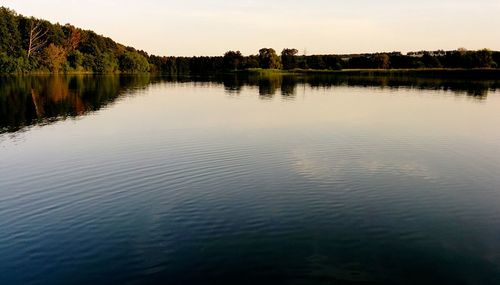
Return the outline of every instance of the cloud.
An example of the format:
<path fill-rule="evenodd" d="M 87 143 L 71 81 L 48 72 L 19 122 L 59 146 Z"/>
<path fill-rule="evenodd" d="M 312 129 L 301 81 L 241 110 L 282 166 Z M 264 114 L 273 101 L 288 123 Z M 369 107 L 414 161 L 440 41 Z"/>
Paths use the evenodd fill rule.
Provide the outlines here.
<path fill-rule="evenodd" d="M 403 177 L 418 177 L 428 180 L 437 179 L 436 171 L 412 159 L 406 159 L 396 160 L 388 158 L 384 159 L 374 157 L 355 155 L 348 157 L 345 155 L 333 153 L 329 155 L 325 154 L 318 155 L 310 154 L 304 150 L 297 149 L 291 152 L 291 160 L 294 161 L 293 167 L 297 174 L 311 179 L 328 183 L 331 182 L 340 181 L 353 176 L 391 175 Z"/>

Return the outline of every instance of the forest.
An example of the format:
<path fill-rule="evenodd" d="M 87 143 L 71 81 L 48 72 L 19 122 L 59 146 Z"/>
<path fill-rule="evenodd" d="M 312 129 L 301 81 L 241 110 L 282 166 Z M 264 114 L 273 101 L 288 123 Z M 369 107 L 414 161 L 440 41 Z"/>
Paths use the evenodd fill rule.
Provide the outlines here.
<path fill-rule="evenodd" d="M 180 57 L 151 55 L 144 51 L 122 45 L 107 37 L 99 35 L 92 31 L 80 29 L 69 24 L 53 24 L 48 21 L 20 15 L 8 8 L 0 7 L 0 73 L 18 74 L 27 73 L 131 73 L 198 74 L 226 73 L 254 69 L 296 70 L 324 70 L 381 69 L 451 69 L 496 68 L 500 67 L 500 52 L 486 49 L 471 51 L 467 49 L 411 52 L 407 54 L 398 52 L 339 55 L 300 55 L 297 49 L 284 49 L 279 53 L 271 48 L 261 48 L 256 55 L 244 55 L 238 51 L 229 51 L 220 56 Z"/>

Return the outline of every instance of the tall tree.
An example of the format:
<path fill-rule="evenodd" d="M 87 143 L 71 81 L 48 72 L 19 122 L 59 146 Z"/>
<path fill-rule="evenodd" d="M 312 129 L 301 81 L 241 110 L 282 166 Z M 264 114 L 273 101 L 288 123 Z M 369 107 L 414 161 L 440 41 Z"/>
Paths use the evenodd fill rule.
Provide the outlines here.
<path fill-rule="evenodd" d="M 390 67 L 390 58 L 388 54 L 382 53 L 384 54 L 377 54 L 374 59 L 377 66 L 377 68 L 384 69 L 389 69 Z"/>
<path fill-rule="evenodd" d="M 81 31 L 73 26 L 69 25 L 66 25 L 65 28 L 67 29 L 68 33 L 66 41 L 66 49 L 68 53 L 77 49 L 81 41 Z"/>
<path fill-rule="evenodd" d="M 475 51 L 474 62 L 474 67 L 487 68 L 491 67 L 495 64 L 494 63 L 492 55 L 493 54 L 490 50 L 486 49 L 483 49 L 476 52 Z"/>
<path fill-rule="evenodd" d="M 66 61 L 66 52 L 64 48 L 55 45 L 51 43 L 48 47 L 44 49 L 44 58 L 46 62 L 46 64 L 49 68 L 51 72 L 57 73 L 60 71 L 61 65 L 65 63 Z"/>
<path fill-rule="evenodd" d="M 19 52 L 22 48 L 21 47 L 21 36 L 19 31 L 18 22 L 19 16 L 13 11 L 7 8 L 0 7 L 0 52 L 5 52 L 11 57 L 16 57 L 20 55 Z"/>
<path fill-rule="evenodd" d="M 288 70 L 289 70 L 293 69 L 297 67 L 297 63 L 296 56 L 298 54 L 298 50 L 296 49 L 283 49 L 282 53 L 281 54 L 281 59 L 283 67 L 283 69 Z"/>
<path fill-rule="evenodd" d="M 30 58 L 33 53 L 39 50 L 44 46 L 46 45 L 47 41 L 46 36 L 48 32 L 48 31 L 45 27 L 44 29 L 42 22 L 33 18 L 31 20 L 29 32 L 29 41 L 27 51 L 27 55 L 28 59 Z"/>
<path fill-rule="evenodd" d="M 275 50 L 271 48 L 263 48 L 259 50 L 259 63 L 261 68 L 268 69 L 279 69 L 282 67 L 280 57 L 277 55 Z"/>
<path fill-rule="evenodd" d="M 119 60 L 119 64 L 121 71 L 132 73 L 139 72 L 149 72 L 150 68 L 150 66 L 148 60 L 142 55 L 137 52 L 133 51 L 127 51 L 121 56 Z"/>
<path fill-rule="evenodd" d="M 238 70 L 240 67 L 243 60 L 243 57 L 240 51 L 229 51 L 224 54 L 223 60 L 224 68 L 224 69 L 229 70 Z"/>

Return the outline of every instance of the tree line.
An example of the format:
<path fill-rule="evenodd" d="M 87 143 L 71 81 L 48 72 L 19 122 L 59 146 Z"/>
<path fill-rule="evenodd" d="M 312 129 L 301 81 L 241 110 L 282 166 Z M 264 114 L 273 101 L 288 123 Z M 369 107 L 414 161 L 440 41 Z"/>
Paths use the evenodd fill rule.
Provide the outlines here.
<path fill-rule="evenodd" d="M 98 35 L 94 32 L 80 29 L 68 24 L 64 25 L 52 24 L 47 21 L 23 16 L 5 7 L 0 7 L 0 73 L 47 72 L 57 73 L 64 72 L 114 73 L 119 72 L 150 72 L 150 65 L 147 55 L 143 52 L 118 44 L 109 38 Z"/>
<path fill-rule="evenodd" d="M 348 55 L 300 55 L 297 49 L 283 49 L 279 55 L 273 48 L 261 48 L 257 54 L 245 56 L 240 51 L 228 51 L 222 56 L 180 57 L 174 57 L 150 55 L 146 52 L 122 45 L 109 38 L 98 35 L 92 31 L 80 29 L 70 25 L 53 24 L 47 21 L 19 15 L 14 11 L 0 6 L 0 73 L 19 73 L 40 72 L 63 73 L 136 73 L 149 72 L 171 74 L 199 74 L 231 72 L 259 68 L 266 69 L 301 70 L 388 69 L 451 68 L 500 68 L 500 52 L 487 50 L 470 51 L 463 49 L 451 51 L 426 51 L 409 53 L 405 55 L 400 52 Z"/>

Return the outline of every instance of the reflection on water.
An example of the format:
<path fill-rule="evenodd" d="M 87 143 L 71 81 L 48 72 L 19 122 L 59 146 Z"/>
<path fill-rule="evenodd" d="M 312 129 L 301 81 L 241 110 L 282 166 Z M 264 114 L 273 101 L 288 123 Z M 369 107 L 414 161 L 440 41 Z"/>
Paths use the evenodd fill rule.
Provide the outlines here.
<path fill-rule="evenodd" d="M 406 77 L 381 77 L 317 75 L 272 75 L 270 76 L 229 76 L 217 78 L 190 78 L 189 80 L 208 82 L 210 81 L 223 83 L 226 88 L 229 92 L 236 92 L 241 91 L 244 86 L 258 86 L 260 95 L 264 98 L 272 97 L 279 92 L 284 97 L 296 95 L 297 85 L 304 85 L 315 88 L 330 88 L 338 86 L 363 87 L 388 88 L 393 89 L 404 88 L 428 90 L 437 90 L 450 91 L 460 95 L 464 94 L 470 96 L 480 99 L 485 99 L 490 91 L 496 91 L 500 86 L 500 81 L 492 80 L 477 80 L 437 79 Z"/>
<path fill-rule="evenodd" d="M 39 76 L 16 77 L 0 77 L 0 126 L 1 132 L 14 132 L 33 124 L 46 124 L 56 120 L 83 115 L 89 112 L 95 111 L 112 102 L 126 91 L 132 88 L 139 88 L 147 86 L 150 82 L 149 76 L 125 76 L 121 77 L 113 76 Z"/>
<path fill-rule="evenodd" d="M 314 88 L 332 88 L 338 86 L 367 87 L 397 89 L 403 88 L 450 91 L 457 95 L 466 95 L 481 100 L 486 99 L 489 91 L 494 91 L 500 87 L 500 81 L 485 80 L 481 81 L 446 80 L 418 78 L 362 77 L 321 75 L 311 76 L 246 76 L 242 75 L 214 77 L 153 77 L 145 76 L 48 76 L 0 77 L 0 133 L 7 132 L 15 132 L 27 126 L 38 124 L 45 124 L 62 119 L 84 115 L 88 112 L 96 111 L 117 99 L 128 90 L 138 88 L 143 88 L 149 85 L 164 82 L 196 82 L 202 84 L 223 84 L 228 93 L 237 94 L 247 87 L 258 87 L 258 93 L 261 99 L 270 99 L 279 94 L 285 99 L 294 99 L 300 86 L 308 86 Z"/>
<path fill-rule="evenodd" d="M 0 285 L 119 284 L 412 284 L 466 284 L 497 285 L 500 274 L 500 112 L 500 98 L 496 81 L 470 82 L 410 79 L 301 76 L 186 78 L 80 76 L 58 77 L 1 77 L 0 92 L 0 240 Z"/>

